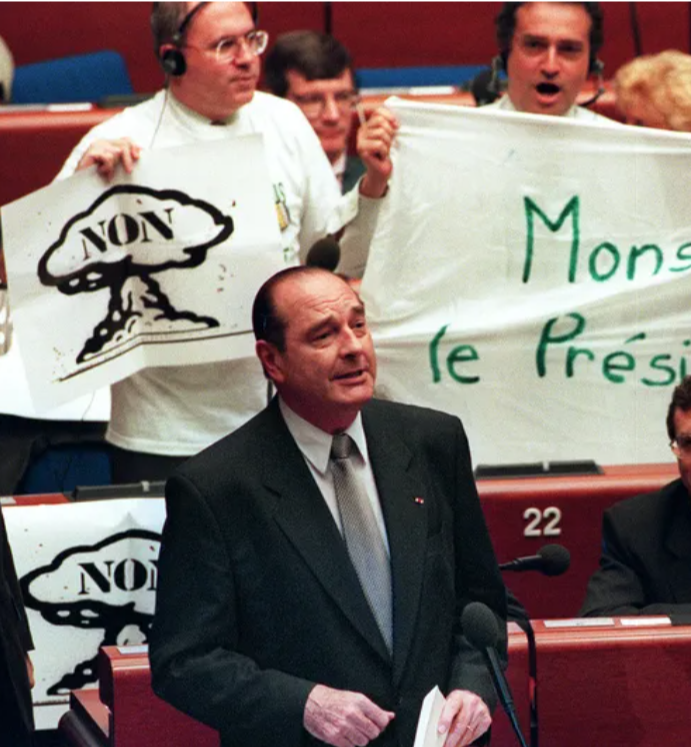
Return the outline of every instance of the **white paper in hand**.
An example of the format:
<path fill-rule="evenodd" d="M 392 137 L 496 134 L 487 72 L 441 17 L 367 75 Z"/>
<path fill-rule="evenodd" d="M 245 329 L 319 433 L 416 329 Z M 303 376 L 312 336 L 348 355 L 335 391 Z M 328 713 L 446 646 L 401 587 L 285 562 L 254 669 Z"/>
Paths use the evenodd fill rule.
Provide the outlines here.
<path fill-rule="evenodd" d="M 439 734 L 437 730 L 438 723 L 446 700 L 437 685 L 427 695 L 423 702 L 419 718 L 414 745 L 414 747 L 442 747 L 446 738 L 446 734 Z"/>

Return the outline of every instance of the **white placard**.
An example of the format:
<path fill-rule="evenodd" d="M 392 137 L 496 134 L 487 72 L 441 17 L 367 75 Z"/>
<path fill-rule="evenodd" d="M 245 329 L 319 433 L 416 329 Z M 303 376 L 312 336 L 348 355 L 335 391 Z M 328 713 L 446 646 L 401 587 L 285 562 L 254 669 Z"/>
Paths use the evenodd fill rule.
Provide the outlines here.
<path fill-rule="evenodd" d="M 202 363 L 252 355 L 251 306 L 257 288 L 268 276 L 285 266 L 273 194 L 261 135 L 252 135 L 227 140 L 144 152 L 131 176 L 121 172 L 108 185 L 91 169 L 51 185 L 3 208 L 2 215 L 9 293 L 16 338 L 20 339 L 32 399 L 39 410 L 57 405 L 121 379 L 145 367 Z"/>
<path fill-rule="evenodd" d="M 547 117 L 389 100 L 401 124 L 394 153 L 394 177 L 379 216 L 362 288 L 378 352 L 379 392 L 387 397 L 452 412 L 464 418 L 475 462 L 492 464 L 589 459 L 605 464 L 670 461 L 664 418 L 673 387 L 691 368 L 691 135 L 573 121 L 565 117 Z"/>
<path fill-rule="evenodd" d="M 3 511 L 16 568 L 22 589 L 35 648 L 31 655 L 35 670 L 36 684 L 32 692 L 35 713 L 51 712 L 51 722 L 38 717 L 40 724 L 53 726 L 60 713 L 54 706 L 67 704 L 69 690 L 97 685 L 96 657 L 102 645 L 141 645 L 146 643 L 154 611 L 160 535 L 165 517 L 165 501 L 161 498 L 141 499 L 114 499 L 74 503 L 5 507 Z"/>

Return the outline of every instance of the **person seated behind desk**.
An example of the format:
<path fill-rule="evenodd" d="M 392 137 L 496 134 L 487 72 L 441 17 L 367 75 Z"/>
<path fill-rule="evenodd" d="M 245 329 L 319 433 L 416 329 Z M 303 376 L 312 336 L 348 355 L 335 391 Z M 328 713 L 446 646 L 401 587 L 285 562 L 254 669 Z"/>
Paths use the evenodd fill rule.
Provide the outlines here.
<path fill-rule="evenodd" d="M 358 94 L 350 55 L 346 48 L 332 36 L 320 32 L 304 30 L 279 35 L 273 48 L 267 55 L 265 66 L 266 85 L 274 95 L 293 101 L 303 112 L 317 135 L 344 193 L 353 188 L 366 170 L 359 156 L 348 155 L 347 150 L 353 124 L 353 114 L 358 102 Z"/>
<path fill-rule="evenodd" d="M 588 617 L 599 616 L 647 614 L 666 614 L 691 615 L 691 376 L 687 376 L 674 390 L 667 416 L 667 428 L 673 452 L 677 459 L 680 477 L 657 492 L 644 494 L 619 502 L 605 511 L 603 519 L 602 553 L 599 568 L 590 579 L 580 615 Z"/>

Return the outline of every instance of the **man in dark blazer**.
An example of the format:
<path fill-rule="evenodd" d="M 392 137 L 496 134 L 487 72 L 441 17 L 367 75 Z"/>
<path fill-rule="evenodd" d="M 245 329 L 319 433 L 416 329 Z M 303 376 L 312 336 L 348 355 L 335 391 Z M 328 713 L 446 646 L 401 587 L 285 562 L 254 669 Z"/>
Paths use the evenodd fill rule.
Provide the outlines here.
<path fill-rule="evenodd" d="M 500 622 L 499 650 L 505 655 L 505 594 L 473 481 L 467 441 L 459 419 L 429 410 L 372 400 L 377 365 L 362 302 L 346 282 L 322 269 L 301 267 L 283 271 L 266 283 L 255 299 L 253 317 L 258 356 L 279 397 L 248 424 L 184 464 L 167 483 L 167 516 L 160 557 L 156 615 L 149 644 L 154 690 L 168 702 L 220 731 L 223 747 L 293 747 L 322 744 L 412 747 L 422 699 L 437 684 L 447 697 L 440 724 L 448 747 L 473 744 L 487 732 L 496 695 L 481 655 L 469 646 L 458 623 L 466 603 L 477 600 L 489 605 Z M 357 468 L 370 496 L 373 491 L 390 558 L 393 642 L 391 653 L 361 585 L 341 533 L 343 520 L 334 506 L 334 484 L 328 464 L 332 434 L 346 432 L 361 447 Z"/>
<path fill-rule="evenodd" d="M 28 652 L 34 649 L 6 530 L 4 518 L 0 509 L 0 696 L 0 744 L 10 747 L 28 747 L 32 744 L 33 720 L 31 689 L 33 682 L 33 670 Z"/>
<path fill-rule="evenodd" d="M 605 511 L 603 522 L 603 546 L 600 566 L 589 582 L 581 616 L 653 614 L 667 614 L 691 618 L 691 376 L 687 376 L 674 390 L 667 417 L 667 427 L 672 450 L 677 459 L 681 477 L 658 491 L 622 501 Z"/>
<path fill-rule="evenodd" d="M 354 121 L 354 114 L 359 98 L 351 57 L 346 48 L 331 35 L 311 30 L 298 30 L 279 35 L 266 57 L 264 68 L 266 85 L 270 92 L 277 96 L 291 100 L 302 110 L 317 135 L 344 193 L 355 187 L 365 172 L 365 167 L 359 156 L 347 153 Z"/>

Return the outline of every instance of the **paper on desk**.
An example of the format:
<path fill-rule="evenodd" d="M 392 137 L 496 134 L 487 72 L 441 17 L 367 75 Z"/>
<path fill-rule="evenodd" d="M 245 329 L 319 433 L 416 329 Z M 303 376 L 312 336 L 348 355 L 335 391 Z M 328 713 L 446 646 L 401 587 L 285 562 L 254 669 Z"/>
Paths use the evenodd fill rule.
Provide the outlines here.
<path fill-rule="evenodd" d="M 445 699 L 437 685 L 427 695 L 423 702 L 418 722 L 415 740 L 414 747 L 442 747 L 446 738 L 446 734 L 439 734 L 437 731 L 438 724 L 445 701 Z"/>

